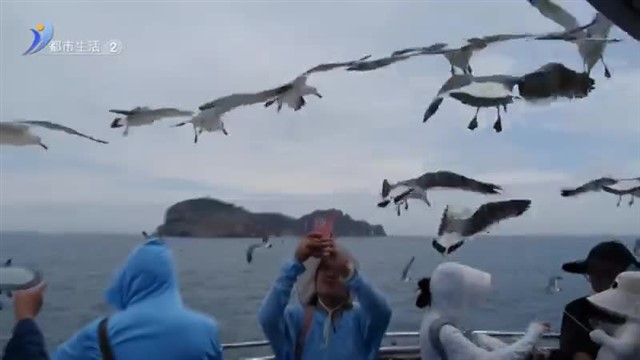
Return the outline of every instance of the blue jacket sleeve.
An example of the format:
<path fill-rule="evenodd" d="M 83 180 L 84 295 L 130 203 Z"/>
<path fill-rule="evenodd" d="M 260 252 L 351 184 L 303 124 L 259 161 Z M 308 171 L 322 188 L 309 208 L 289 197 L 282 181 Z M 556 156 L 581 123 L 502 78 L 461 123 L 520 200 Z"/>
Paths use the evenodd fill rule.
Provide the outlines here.
<path fill-rule="evenodd" d="M 11 339 L 6 345 L 3 360 L 23 360 L 27 359 L 32 360 L 46 360 L 49 358 L 47 352 L 44 338 L 40 330 L 34 320 L 30 319 L 25 319 L 20 321 L 15 325 Z"/>
<path fill-rule="evenodd" d="M 392 311 L 388 302 L 382 294 L 371 286 L 357 271 L 347 284 L 357 297 L 360 307 L 360 313 L 361 317 L 364 321 L 363 326 L 364 341 L 365 347 L 372 352 L 370 357 L 374 357 L 378 351 L 391 319 Z"/>
<path fill-rule="evenodd" d="M 211 333 L 212 351 L 206 358 L 206 360 L 224 360 L 223 350 L 220 339 L 219 328 L 217 322 L 212 321 Z"/>
<path fill-rule="evenodd" d="M 85 326 L 64 343 L 60 345 L 52 355 L 52 360 L 89 360 L 87 359 L 101 360 L 101 355 L 98 340 L 98 324 L 102 319 L 99 318 Z"/>
<path fill-rule="evenodd" d="M 277 359 L 286 359 L 291 357 L 294 340 L 287 332 L 287 320 L 285 314 L 285 310 L 288 304 L 293 286 L 298 276 L 305 271 L 304 266 L 296 260 L 289 260 L 284 264 L 276 281 L 261 305 L 258 314 L 258 320 L 265 336 L 269 341 L 273 350 L 274 354 Z"/>

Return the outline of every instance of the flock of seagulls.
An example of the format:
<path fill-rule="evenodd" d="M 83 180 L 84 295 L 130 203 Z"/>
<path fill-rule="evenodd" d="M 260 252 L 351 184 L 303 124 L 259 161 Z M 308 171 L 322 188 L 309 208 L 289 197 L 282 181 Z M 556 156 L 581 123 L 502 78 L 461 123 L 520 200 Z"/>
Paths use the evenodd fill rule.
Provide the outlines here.
<path fill-rule="evenodd" d="M 171 127 L 192 126 L 194 135 L 193 142 L 197 143 L 204 132 L 229 134 L 223 116 L 237 108 L 261 104 L 266 108 L 274 106 L 279 113 L 284 106 L 298 112 L 306 106 L 308 97 L 324 98 L 318 89 L 309 84 L 309 77 L 315 74 L 341 69 L 347 72 L 367 72 L 381 69 L 413 58 L 436 55 L 444 57 L 448 62 L 451 75 L 440 88 L 427 107 L 422 117 L 423 124 L 434 116 L 447 97 L 475 109 L 475 113 L 466 128 L 474 131 L 478 126 L 477 116 L 481 108 L 495 108 L 498 114 L 492 128 L 498 133 L 503 132 L 502 115 L 517 101 L 535 102 L 552 101 L 559 98 L 576 99 L 587 97 L 595 88 L 595 81 L 590 75 L 592 70 L 599 62 L 603 65 L 605 78 L 612 77 L 604 58 L 605 50 L 608 44 L 623 41 L 608 37 L 613 23 L 600 13 L 596 13 L 590 23 L 581 25 L 573 15 L 551 0 L 527 0 L 540 14 L 560 27 L 557 31 L 543 33 L 499 34 L 469 38 L 459 44 L 441 43 L 411 47 L 394 51 L 389 55 L 372 59 L 370 54 L 354 60 L 319 64 L 305 71 L 289 82 L 263 91 L 231 94 L 204 103 L 195 111 L 170 107 L 154 108 L 139 106 L 130 110 L 110 109 L 110 113 L 119 115 L 110 124 L 111 129 L 123 128 L 123 136 L 128 136 L 130 128 L 148 126 L 164 119 L 187 118 Z M 551 62 L 523 74 L 476 75 L 471 64 L 474 54 L 498 44 L 514 41 L 560 41 L 575 44 L 583 64 L 582 72 L 575 71 L 558 62 Z M 531 199 L 514 199 L 485 203 L 472 213 L 469 209 L 457 212 L 445 207 L 437 233 L 438 237 L 432 241 L 432 247 L 444 256 L 463 246 L 466 238 L 488 231 L 489 227 L 503 220 L 519 217 L 531 207 Z M 379 207 L 385 208 L 393 201 L 398 215 L 409 209 L 409 201 L 418 200 L 432 207 L 426 191 L 438 189 L 454 189 L 486 195 L 500 194 L 503 187 L 447 171 L 426 172 L 418 177 L 391 183 L 386 178 L 383 182 Z M 40 129 L 59 131 L 103 144 L 107 142 L 53 122 L 20 120 L 0 123 L 0 145 L 21 146 L 40 146 L 45 150 L 49 148 L 33 130 Z M 603 178 L 594 180 L 574 189 L 561 190 L 562 197 L 573 197 L 589 192 L 601 191 L 618 196 L 618 207 L 623 196 L 630 195 L 629 206 L 633 205 L 634 197 L 640 197 L 640 177 L 632 179 Z M 255 249 L 272 247 L 267 237 L 261 243 L 249 245 L 246 252 L 246 261 L 251 263 Z M 623 180 L 638 181 L 634 187 L 620 189 L 613 187 Z M 413 258 L 406 266 L 402 278 L 407 280 L 409 269 L 413 263 Z M 390 196 L 395 189 L 403 189 L 400 193 Z"/>

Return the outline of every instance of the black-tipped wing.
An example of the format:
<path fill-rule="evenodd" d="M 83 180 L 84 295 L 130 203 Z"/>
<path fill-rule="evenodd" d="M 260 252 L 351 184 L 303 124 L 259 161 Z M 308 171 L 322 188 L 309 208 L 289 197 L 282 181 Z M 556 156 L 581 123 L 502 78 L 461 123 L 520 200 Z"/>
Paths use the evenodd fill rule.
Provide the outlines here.
<path fill-rule="evenodd" d="M 407 278 L 409 271 L 415 260 L 415 256 L 412 256 L 412 257 L 409 261 L 405 266 L 402 272 L 402 279 L 403 279 Z"/>
<path fill-rule="evenodd" d="M 466 221 L 462 235 L 466 237 L 482 232 L 492 225 L 509 218 L 512 218 L 520 216 L 530 208 L 531 200 L 509 200 L 507 201 L 493 202 L 487 203 L 479 207 L 477 211 Z"/>
<path fill-rule="evenodd" d="M 441 220 L 438 229 L 437 234 L 439 237 L 444 235 L 445 231 L 448 229 L 448 225 L 449 215 L 448 217 L 449 206 L 446 206 L 441 217 Z"/>
<path fill-rule="evenodd" d="M 434 188 L 452 188 L 484 194 L 499 194 L 502 189 L 499 185 L 483 182 L 458 174 L 448 171 L 438 171 L 436 172 L 426 173 L 417 179 L 417 185 L 421 188 L 425 189 Z"/>
<path fill-rule="evenodd" d="M 202 111 L 213 108 L 219 108 L 221 113 L 227 112 L 237 107 L 250 105 L 265 102 L 283 93 L 292 88 L 292 84 L 290 83 L 279 87 L 256 93 L 241 93 L 225 96 L 199 106 L 199 110 Z"/>
<path fill-rule="evenodd" d="M 588 182 L 576 188 L 570 189 L 562 189 L 561 196 L 565 197 L 569 197 L 579 195 L 587 192 L 594 191 L 598 191 L 605 186 L 609 186 L 614 185 L 618 182 L 618 180 L 606 177 L 602 177 Z"/>
<path fill-rule="evenodd" d="M 247 263 L 251 263 L 253 258 L 253 252 L 259 247 L 265 246 L 261 243 L 257 243 L 259 244 L 251 244 L 246 250 L 246 259 Z"/>
<path fill-rule="evenodd" d="M 61 131 L 69 134 L 78 136 L 100 143 L 104 144 L 108 144 L 108 142 L 90 136 L 79 132 L 71 128 L 58 124 L 46 121 L 19 121 L 15 123 L 25 124 L 31 126 L 36 126 L 45 128 L 50 130 Z"/>
<path fill-rule="evenodd" d="M 338 68 L 351 66 L 360 62 L 362 62 L 370 58 L 372 55 L 367 55 L 355 60 L 344 62 L 339 62 L 320 64 L 304 72 L 301 76 L 305 76 L 313 73 L 329 71 Z"/>
<path fill-rule="evenodd" d="M 118 114 L 127 116 L 131 115 L 135 113 L 135 111 L 130 110 L 126 110 L 110 109 L 109 112 Z"/>

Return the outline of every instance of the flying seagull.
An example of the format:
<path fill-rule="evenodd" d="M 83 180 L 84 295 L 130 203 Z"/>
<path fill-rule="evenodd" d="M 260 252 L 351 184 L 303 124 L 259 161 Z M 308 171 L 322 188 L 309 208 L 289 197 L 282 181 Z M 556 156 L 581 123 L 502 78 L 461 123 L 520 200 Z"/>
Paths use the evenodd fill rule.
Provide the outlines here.
<path fill-rule="evenodd" d="M 267 243 L 262 242 L 249 245 L 246 250 L 246 259 L 247 263 L 251 263 L 253 259 L 253 254 L 256 249 L 261 248 L 271 248 L 272 244 L 268 242 Z"/>
<path fill-rule="evenodd" d="M 418 187 L 411 187 L 397 196 L 393 197 L 393 201 L 396 206 L 396 211 L 399 217 L 400 215 L 402 206 L 404 205 L 405 212 L 409 208 L 408 201 L 414 199 L 422 201 L 430 207 L 430 204 L 426 195 L 426 191 Z M 377 204 L 380 207 L 386 207 L 390 203 L 391 199 L 386 199 Z"/>
<path fill-rule="evenodd" d="M 480 108 L 497 108 L 497 118 L 493 126 L 496 132 L 502 132 L 501 107 L 506 113 L 508 104 L 513 103 L 514 99 L 523 99 L 529 101 L 534 101 L 542 99 L 553 99 L 559 97 L 573 98 L 586 96 L 594 87 L 594 81 L 586 74 L 578 73 L 559 63 L 548 63 L 532 72 L 521 76 L 505 75 L 474 76 L 470 75 L 453 75 L 443 84 L 424 113 L 423 122 L 427 121 L 437 112 L 445 97 L 451 97 L 466 105 L 476 108 L 476 112 L 467 127 L 470 130 L 475 130 L 478 126 L 477 116 Z M 517 85 L 519 94 L 515 94 L 513 90 Z"/>
<path fill-rule="evenodd" d="M 450 254 L 464 244 L 464 239 L 488 230 L 488 228 L 497 223 L 506 219 L 518 217 L 528 210 L 531 204 L 531 200 L 522 200 L 518 199 L 503 201 L 486 203 L 481 206 L 470 216 L 468 209 L 457 213 L 450 211 L 449 206 L 445 207 L 438 230 L 438 237 L 432 240 L 432 246 L 440 253 L 444 255 Z"/>
<path fill-rule="evenodd" d="M 571 189 L 567 188 L 561 190 L 561 197 L 571 197 L 586 193 L 587 192 L 597 192 L 603 189 L 604 186 L 611 186 L 616 184 L 620 181 L 618 179 L 614 179 L 610 177 L 603 177 L 590 181 L 576 188 Z"/>
<path fill-rule="evenodd" d="M 238 93 L 218 98 L 214 100 L 199 106 L 199 112 L 189 120 L 177 124 L 172 127 L 180 127 L 187 124 L 192 124 L 194 131 L 194 143 L 197 143 L 199 137 L 204 131 L 211 132 L 220 131 L 226 135 L 228 135 L 225 125 L 222 119 L 224 114 L 238 107 L 251 105 L 264 102 L 287 91 L 287 87 L 280 87 L 256 93 Z"/>
<path fill-rule="evenodd" d="M 455 189 L 474 192 L 482 194 L 499 194 L 502 189 L 499 185 L 483 182 L 461 175 L 448 171 L 438 171 L 434 172 L 428 172 L 416 178 L 400 181 L 395 183 L 391 183 L 386 179 L 383 180 L 381 195 L 384 198 L 388 197 L 391 191 L 399 186 L 408 187 L 411 192 L 416 191 L 422 191 L 424 196 L 422 199 L 429 207 L 431 205 L 426 194 L 427 190 L 431 189 L 444 188 Z"/>
<path fill-rule="evenodd" d="M 407 282 L 411 281 L 411 279 L 409 275 L 410 271 L 411 268 L 415 260 L 415 256 L 412 256 L 408 263 L 405 266 L 402 272 L 401 280 L 405 282 Z"/>
<path fill-rule="evenodd" d="M 546 288 L 547 292 L 552 293 L 556 293 L 561 291 L 561 289 L 559 286 L 559 280 L 563 280 L 562 276 L 553 276 L 549 278 L 548 283 Z"/>
<path fill-rule="evenodd" d="M 394 52 L 392 55 L 372 60 L 364 61 L 359 61 L 349 66 L 346 70 L 349 71 L 365 72 L 379 69 L 393 64 L 399 62 L 407 60 L 413 56 L 437 54 L 448 44 L 442 43 L 437 43 L 428 47 L 420 48 L 405 49 L 404 51 Z M 414 52 L 410 54 L 404 54 L 409 52 Z"/>
<path fill-rule="evenodd" d="M 147 107 L 137 107 L 131 110 L 124 110 L 112 109 L 108 112 L 124 115 L 126 117 L 118 117 L 113 120 L 110 126 L 112 128 L 124 127 L 123 136 L 127 136 L 129 132 L 129 128 L 153 124 L 155 121 L 166 118 L 193 116 L 193 111 L 187 111 L 174 108 L 165 108 L 151 109 Z"/>
<path fill-rule="evenodd" d="M 58 124 L 47 121 L 35 121 L 20 120 L 22 121 L 0 122 L 0 145 L 25 146 L 35 145 L 40 146 L 46 150 L 48 149 L 48 146 L 43 143 L 41 138 L 30 131 L 34 128 L 45 128 L 51 130 L 66 132 L 65 133 L 82 137 L 103 144 L 108 144 L 108 142 L 83 134 L 71 128 Z"/>
<path fill-rule="evenodd" d="M 309 75 L 320 72 L 324 72 L 343 67 L 347 67 L 364 60 L 368 59 L 371 55 L 368 55 L 356 60 L 344 62 L 326 63 L 315 66 L 307 70 L 290 82 L 278 88 L 283 90 L 264 103 L 264 107 L 268 107 L 277 102 L 277 112 L 281 110 L 283 104 L 285 104 L 296 111 L 300 110 L 307 103 L 303 96 L 314 95 L 321 99 L 322 96 L 315 87 L 310 86 L 306 83 Z"/>
<path fill-rule="evenodd" d="M 606 45 L 611 42 L 618 42 L 622 40 L 618 39 L 607 39 L 613 23 L 601 13 L 596 13 L 593 20 L 589 26 L 580 31 L 575 31 L 574 36 L 572 40 L 577 46 L 579 54 L 583 62 L 584 71 L 589 74 L 597 62 L 602 62 L 605 73 L 605 77 L 610 78 L 611 74 L 604 60 L 604 53 Z M 573 15 L 551 0 L 526 0 L 532 5 L 545 17 L 561 26 L 566 30 L 579 28 L 578 21 Z"/>
<path fill-rule="evenodd" d="M 631 188 L 621 190 L 612 188 L 607 186 L 602 186 L 602 190 L 608 193 L 613 194 L 618 196 L 617 206 L 620 206 L 620 204 L 624 195 L 631 195 L 630 202 L 629 200 L 628 206 L 633 206 L 635 197 L 640 198 L 640 186 L 636 186 Z"/>

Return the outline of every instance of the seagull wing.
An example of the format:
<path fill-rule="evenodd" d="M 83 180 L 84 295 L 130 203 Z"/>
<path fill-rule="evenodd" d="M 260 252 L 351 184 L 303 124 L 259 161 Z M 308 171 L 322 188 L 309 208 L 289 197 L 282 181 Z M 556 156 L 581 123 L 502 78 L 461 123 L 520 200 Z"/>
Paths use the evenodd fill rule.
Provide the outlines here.
<path fill-rule="evenodd" d="M 75 130 L 71 128 L 58 124 L 47 121 L 19 121 L 15 123 L 25 124 L 31 126 L 36 126 L 46 128 L 50 130 L 61 131 L 65 132 L 69 134 L 78 136 L 100 143 L 104 144 L 108 144 L 108 142 L 86 135 Z"/>
<path fill-rule="evenodd" d="M 530 4 L 537 8 L 540 13 L 545 17 L 549 19 L 558 24 L 567 30 L 573 30 L 580 27 L 580 26 L 577 20 L 573 15 L 551 0 L 527 0 Z"/>
<path fill-rule="evenodd" d="M 320 64 L 311 68 L 303 73 L 301 76 L 305 76 L 312 73 L 329 71 L 341 67 L 346 67 L 351 66 L 357 63 L 362 62 L 370 58 L 372 55 L 366 55 L 359 59 L 345 62 L 337 62 Z"/>
<path fill-rule="evenodd" d="M 453 90 L 458 89 L 471 84 L 473 81 L 473 76 L 466 74 L 464 75 L 452 75 L 441 87 L 438 92 L 436 96 L 429 105 L 425 112 L 423 116 L 423 123 L 429 120 L 438 110 L 443 101 L 445 94 Z"/>
<path fill-rule="evenodd" d="M 172 108 L 160 108 L 158 109 L 150 110 L 146 112 L 159 119 L 161 118 L 180 117 L 191 116 L 195 113 L 193 111 L 189 111 Z"/>
<path fill-rule="evenodd" d="M 247 263 L 251 263 L 253 258 L 253 252 L 256 251 L 254 250 L 264 245 L 261 243 L 257 244 L 250 244 L 246 250 L 246 259 Z"/>
<path fill-rule="evenodd" d="M 0 122 L 0 132 L 13 135 L 13 134 L 17 135 L 22 134 L 28 131 L 29 130 L 29 126 L 24 124 L 20 124 L 16 122 Z"/>
<path fill-rule="evenodd" d="M 110 109 L 109 112 L 123 115 L 127 116 L 131 115 L 135 113 L 135 111 L 131 110 L 126 110 Z"/>
<path fill-rule="evenodd" d="M 492 225 L 506 219 L 520 216 L 521 215 L 530 208 L 531 200 L 506 200 L 508 201 L 493 202 L 487 203 L 479 207 L 477 211 L 469 218 L 464 227 L 462 236 L 470 236 L 482 232 Z"/>
<path fill-rule="evenodd" d="M 404 280 L 407 276 L 411 267 L 413 264 L 415 260 L 415 256 L 412 256 L 412 257 L 409 261 L 405 266 L 402 272 L 402 277 Z"/>
<path fill-rule="evenodd" d="M 288 84 L 275 88 L 256 93 L 239 93 L 225 96 L 199 106 L 199 110 L 202 111 L 209 109 L 216 108 L 220 108 L 220 113 L 224 113 L 233 109 L 233 108 L 265 102 L 287 91 L 293 86 L 289 82 Z"/>
<path fill-rule="evenodd" d="M 418 186 L 424 189 L 433 188 L 452 188 L 484 194 L 499 194 L 502 189 L 501 186 L 495 184 L 483 182 L 461 175 L 448 171 L 438 171 L 436 172 L 426 173 L 420 177 L 417 181 Z"/>
<path fill-rule="evenodd" d="M 448 47 L 448 43 L 437 43 L 424 47 L 413 47 L 395 51 L 391 55 L 392 57 L 397 56 L 401 56 L 410 53 L 417 53 L 414 55 L 421 55 L 438 54 L 446 48 Z"/>

